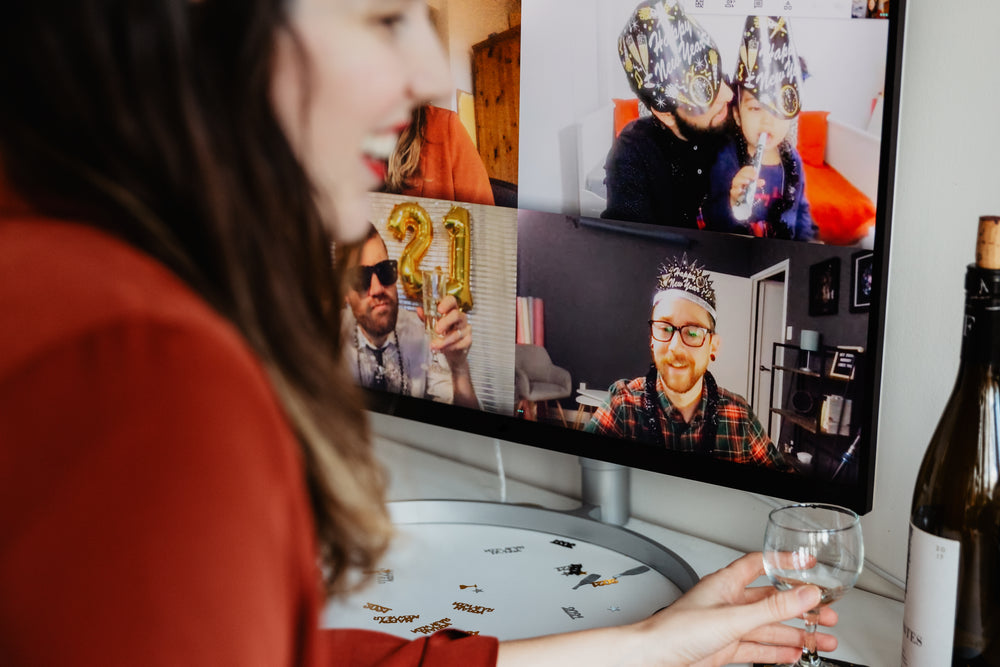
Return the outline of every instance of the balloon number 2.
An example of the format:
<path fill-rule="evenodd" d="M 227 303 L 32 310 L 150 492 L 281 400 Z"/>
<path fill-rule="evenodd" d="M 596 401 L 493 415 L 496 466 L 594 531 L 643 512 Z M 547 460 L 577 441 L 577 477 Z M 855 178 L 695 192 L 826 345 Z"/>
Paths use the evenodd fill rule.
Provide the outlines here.
<path fill-rule="evenodd" d="M 409 202 L 396 205 L 389 215 L 387 227 L 397 241 L 403 241 L 412 229 L 413 237 L 403 249 L 398 262 L 399 276 L 407 296 L 416 300 L 421 299 L 422 283 L 420 264 L 430 247 L 433 239 L 433 221 L 425 209 L 417 203 Z M 455 206 L 443 217 L 443 225 L 449 236 L 449 276 L 445 292 L 454 296 L 460 308 L 467 313 L 473 306 L 473 299 L 469 283 L 471 257 L 470 218 L 468 209 Z"/>

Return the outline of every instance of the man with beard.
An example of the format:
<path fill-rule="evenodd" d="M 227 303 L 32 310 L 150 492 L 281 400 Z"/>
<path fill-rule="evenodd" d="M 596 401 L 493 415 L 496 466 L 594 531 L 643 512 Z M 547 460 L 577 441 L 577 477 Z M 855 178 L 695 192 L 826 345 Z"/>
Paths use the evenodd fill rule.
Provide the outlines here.
<path fill-rule="evenodd" d="M 344 346 L 348 362 L 360 384 L 374 389 L 477 408 L 479 404 L 472 382 L 467 356 L 472 342 L 471 326 L 452 295 L 445 297 L 439 305 L 440 318 L 436 326 L 437 336 L 431 341 L 426 333 L 420 313 L 399 309 L 397 285 L 398 273 L 396 260 L 389 259 L 386 245 L 372 225 L 360 246 L 337 248 L 336 260 L 339 267 L 343 263 L 348 278 L 347 307 L 343 320 Z M 444 358 L 447 369 L 435 360 L 436 351 Z"/>
<path fill-rule="evenodd" d="M 716 296 L 712 282 L 702 268 L 685 258 L 674 258 L 661 266 L 650 319 L 650 346 L 653 362 L 647 376 L 628 380 L 619 380 L 611 386 L 609 399 L 596 411 L 586 429 L 591 432 L 644 442 L 672 450 L 701 453 L 720 459 L 781 469 L 786 467 L 779 450 L 774 446 L 744 398 L 718 386 L 707 366 L 715 360 L 721 342 L 716 330 Z"/>
<path fill-rule="evenodd" d="M 678 5 L 665 0 L 646 1 L 636 8 L 618 39 L 618 52 L 631 88 L 649 113 L 628 124 L 615 140 L 606 162 L 607 207 L 602 214 L 603 218 L 689 228 L 698 228 L 699 209 L 708 189 L 708 175 L 730 124 L 729 106 L 734 94 L 723 78 L 719 53 L 712 37 Z"/>

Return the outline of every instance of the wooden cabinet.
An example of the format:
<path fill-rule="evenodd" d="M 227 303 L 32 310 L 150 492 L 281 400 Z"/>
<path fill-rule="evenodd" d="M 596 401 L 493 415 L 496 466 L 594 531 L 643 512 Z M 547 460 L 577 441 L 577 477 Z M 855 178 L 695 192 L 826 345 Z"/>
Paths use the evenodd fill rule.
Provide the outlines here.
<path fill-rule="evenodd" d="M 520 26 L 516 26 L 503 32 L 491 35 L 488 39 L 473 46 L 472 72 L 474 89 L 474 101 L 478 149 L 490 178 L 516 184 L 518 176 L 518 143 L 520 56 Z"/>

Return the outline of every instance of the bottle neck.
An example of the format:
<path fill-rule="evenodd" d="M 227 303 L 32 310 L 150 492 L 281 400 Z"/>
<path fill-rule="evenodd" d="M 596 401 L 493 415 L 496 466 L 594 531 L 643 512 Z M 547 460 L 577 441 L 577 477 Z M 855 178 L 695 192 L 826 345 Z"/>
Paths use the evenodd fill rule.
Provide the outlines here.
<path fill-rule="evenodd" d="M 970 264 L 966 277 L 966 297 L 964 327 L 961 360 L 963 369 L 968 370 L 972 367 L 987 367 L 992 366 L 995 371 L 1000 371 L 1000 270 L 983 269 Z"/>

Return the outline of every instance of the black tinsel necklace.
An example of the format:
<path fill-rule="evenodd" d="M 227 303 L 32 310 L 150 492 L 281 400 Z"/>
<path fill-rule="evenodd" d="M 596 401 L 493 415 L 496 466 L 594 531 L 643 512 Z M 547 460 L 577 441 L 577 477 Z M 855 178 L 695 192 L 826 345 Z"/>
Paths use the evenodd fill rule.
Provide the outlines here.
<path fill-rule="evenodd" d="M 645 388 L 642 407 L 642 421 L 648 433 L 653 444 L 666 448 L 665 436 L 660 422 L 661 414 L 656 386 L 658 374 L 655 364 L 651 364 L 645 379 Z M 710 372 L 706 371 L 703 377 L 707 398 L 707 402 L 704 419 L 704 426 L 698 442 L 697 451 L 704 454 L 710 454 L 715 449 L 715 441 L 718 428 L 718 412 L 719 394 L 717 384 Z"/>
<path fill-rule="evenodd" d="M 400 394 L 404 395 L 408 395 L 408 375 L 405 370 L 401 349 L 398 338 L 394 329 L 391 335 L 396 341 L 395 349 L 398 366 Z M 368 345 L 362 345 L 361 338 L 364 334 L 359 325 L 356 329 L 356 334 L 353 339 L 356 356 L 357 374 L 358 379 L 362 380 L 361 355 L 361 351 L 362 347 L 376 351 Z M 385 365 L 381 361 L 377 356 L 372 384 L 377 383 L 381 377 L 384 381 L 387 388 L 390 386 L 389 379 Z"/>
<path fill-rule="evenodd" d="M 801 180 L 801 175 L 796 161 L 793 156 L 791 147 L 787 141 L 782 141 L 778 147 L 784 177 L 781 198 L 774 202 L 765 213 L 763 222 L 767 224 L 765 236 L 775 238 L 788 239 L 792 238 L 793 231 L 781 220 L 782 215 L 794 206 Z M 741 132 L 737 132 L 736 141 L 739 164 L 744 165 L 752 164 L 747 141 Z"/>

